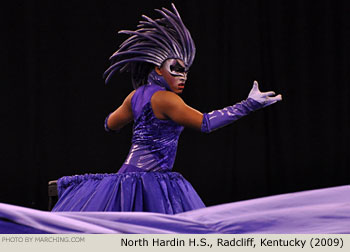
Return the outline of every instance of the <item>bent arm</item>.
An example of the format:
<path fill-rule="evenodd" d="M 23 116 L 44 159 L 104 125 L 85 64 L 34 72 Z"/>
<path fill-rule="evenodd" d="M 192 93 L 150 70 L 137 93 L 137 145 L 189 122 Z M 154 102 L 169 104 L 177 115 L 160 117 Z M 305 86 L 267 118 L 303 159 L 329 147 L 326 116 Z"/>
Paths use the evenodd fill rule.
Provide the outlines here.
<path fill-rule="evenodd" d="M 199 111 L 189 106 L 176 94 L 172 92 L 166 91 L 157 91 L 153 96 L 151 100 L 152 108 L 156 117 L 160 119 L 170 119 L 179 124 L 183 126 L 188 127 L 199 130 L 201 130 L 201 127 L 203 119 L 203 114 Z"/>
<path fill-rule="evenodd" d="M 105 127 L 106 131 L 117 131 L 133 120 L 133 115 L 131 105 L 131 99 L 135 91 L 134 89 L 127 97 L 126 97 L 121 106 L 118 107 L 115 111 L 108 115 L 105 121 Z"/>

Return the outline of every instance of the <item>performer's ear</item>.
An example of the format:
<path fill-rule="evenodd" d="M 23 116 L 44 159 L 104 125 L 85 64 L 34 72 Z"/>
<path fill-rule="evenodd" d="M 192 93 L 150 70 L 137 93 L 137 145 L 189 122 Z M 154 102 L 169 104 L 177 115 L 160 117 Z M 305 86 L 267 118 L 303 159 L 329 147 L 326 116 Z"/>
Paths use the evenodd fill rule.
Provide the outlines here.
<path fill-rule="evenodd" d="M 159 67 L 156 66 L 155 69 L 156 73 L 161 76 L 162 76 L 162 74 Z"/>

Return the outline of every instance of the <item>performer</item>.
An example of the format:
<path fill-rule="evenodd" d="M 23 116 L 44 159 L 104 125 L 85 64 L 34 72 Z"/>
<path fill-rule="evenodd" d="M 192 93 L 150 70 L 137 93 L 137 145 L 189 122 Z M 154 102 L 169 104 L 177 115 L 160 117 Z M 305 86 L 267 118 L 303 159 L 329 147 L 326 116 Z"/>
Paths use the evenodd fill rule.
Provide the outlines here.
<path fill-rule="evenodd" d="M 122 105 L 107 117 L 105 121 L 105 130 L 110 131 L 117 131 L 130 122 L 134 120 L 132 144 L 128 156 L 117 174 L 89 174 L 64 177 L 58 180 L 59 200 L 52 211 L 142 211 L 172 214 L 205 207 L 202 201 L 189 182 L 183 178 L 181 174 L 172 171 L 176 153 L 178 139 L 184 127 L 190 127 L 208 133 L 229 124 L 253 111 L 272 104 L 282 99 L 281 95 L 275 96 L 274 92 L 260 92 L 256 80 L 246 100 L 231 106 L 204 114 L 186 104 L 179 96 L 183 91 L 186 85 L 188 71 L 193 62 L 195 55 L 195 46 L 191 36 L 174 5 L 172 5 L 173 12 L 166 9 L 155 10 L 161 14 L 161 18 L 154 20 L 146 16 L 142 17 L 146 20 L 140 22 L 136 31 L 119 31 L 130 36 L 111 57 L 112 64 L 105 72 L 106 83 L 116 71 L 130 71 L 134 90 L 125 99 Z"/>

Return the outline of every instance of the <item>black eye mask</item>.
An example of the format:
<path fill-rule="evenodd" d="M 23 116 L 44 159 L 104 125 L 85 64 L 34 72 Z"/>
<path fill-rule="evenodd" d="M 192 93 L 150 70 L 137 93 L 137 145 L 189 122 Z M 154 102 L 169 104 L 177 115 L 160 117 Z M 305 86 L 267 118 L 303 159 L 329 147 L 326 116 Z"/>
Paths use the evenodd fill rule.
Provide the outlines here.
<path fill-rule="evenodd" d="M 174 77 L 183 77 L 185 78 L 187 74 L 186 68 L 179 63 L 176 59 L 170 59 L 166 61 L 164 66 L 170 74 L 171 75 Z"/>
<path fill-rule="evenodd" d="M 172 65 L 170 65 L 170 72 L 173 76 L 172 72 L 183 73 L 185 73 L 186 72 L 184 67 L 180 65 L 177 61 L 175 61 L 176 63 Z"/>

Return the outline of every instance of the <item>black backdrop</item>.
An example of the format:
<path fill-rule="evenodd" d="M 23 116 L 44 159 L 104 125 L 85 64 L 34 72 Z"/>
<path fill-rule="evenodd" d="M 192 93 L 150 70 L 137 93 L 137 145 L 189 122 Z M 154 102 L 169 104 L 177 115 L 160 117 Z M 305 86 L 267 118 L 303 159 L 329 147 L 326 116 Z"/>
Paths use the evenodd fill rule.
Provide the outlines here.
<path fill-rule="evenodd" d="M 203 112 L 221 108 L 246 98 L 254 80 L 258 80 L 263 91 L 273 90 L 283 95 L 283 101 L 241 119 L 234 124 L 207 135 L 187 128 L 181 136 L 174 170 L 180 172 L 191 182 L 206 204 L 210 205 L 290 192 L 349 184 L 349 129 L 350 5 L 349 1 L 320 0 L 316 1 L 295 0 L 287 1 L 254 0 L 248 1 L 175 1 L 176 5 L 196 43 L 197 53 L 183 98 L 190 105 Z M 108 58 L 126 37 L 115 32 L 121 29 L 134 29 L 142 13 L 155 18 L 154 8 L 170 7 L 170 1 L 114 1 L 14 1 L 2 7 L 2 23 L 1 112 L 1 164 L 0 202 L 8 203 L 47 210 L 47 182 L 65 175 L 116 172 L 124 160 L 130 147 L 131 125 L 115 135 L 104 132 L 103 123 L 105 116 L 119 105 L 132 88 L 129 74 L 118 75 L 113 78 L 111 85 L 104 86 L 102 74 L 109 65 Z"/>

